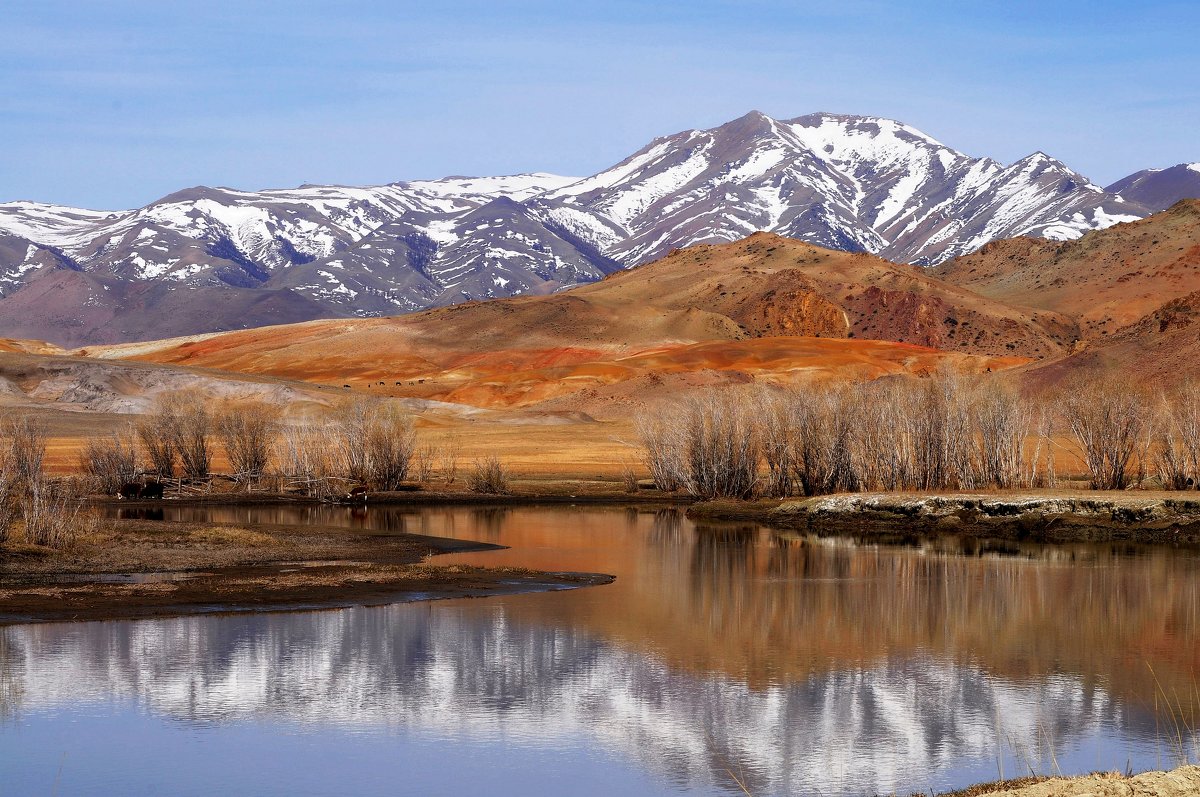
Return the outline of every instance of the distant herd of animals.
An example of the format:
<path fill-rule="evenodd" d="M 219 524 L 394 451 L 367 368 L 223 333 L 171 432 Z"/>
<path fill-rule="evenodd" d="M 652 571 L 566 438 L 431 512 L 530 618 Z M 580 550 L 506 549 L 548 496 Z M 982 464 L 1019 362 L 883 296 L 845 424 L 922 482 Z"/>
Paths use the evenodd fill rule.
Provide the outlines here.
<path fill-rule="evenodd" d="M 426 380 L 424 379 L 417 380 L 410 380 L 407 384 L 424 384 Z M 396 381 L 394 386 L 401 386 L 405 384 L 403 381 Z M 343 389 L 351 389 L 351 384 L 342 384 Z M 387 382 L 383 381 L 378 381 L 378 386 L 385 386 Z M 375 384 L 368 382 L 366 387 L 374 387 Z"/>

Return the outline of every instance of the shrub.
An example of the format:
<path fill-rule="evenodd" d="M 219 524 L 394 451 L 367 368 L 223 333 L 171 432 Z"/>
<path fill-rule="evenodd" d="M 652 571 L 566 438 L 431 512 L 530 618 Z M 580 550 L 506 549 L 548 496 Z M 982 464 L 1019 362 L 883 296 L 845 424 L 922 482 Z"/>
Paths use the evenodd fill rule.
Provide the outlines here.
<path fill-rule="evenodd" d="M 507 469 L 496 456 L 490 456 L 482 460 L 476 460 L 467 478 L 467 484 L 469 491 L 476 493 L 502 495 L 510 493 L 510 475 Z"/>
<path fill-rule="evenodd" d="M 58 548 L 67 547 L 73 543 L 84 529 L 94 525 L 95 519 L 92 514 L 83 510 L 78 492 L 68 483 L 43 478 L 34 483 L 28 495 L 23 501 L 24 533 L 25 541 L 32 544 Z"/>
<path fill-rule="evenodd" d="M 113 434 L 105 438 L 89 439 L 81 455 L 81 469 L 91 480 L 98 491 L 107 494 L 115 494 L 123 485 L 131 482 L 138 476 L 136 443 L 132 435 Z"/>
<path fill-rule="evenodd" d="M 633 494 L 639 492 L 639 479 L 633 464 L 627 463 L 623 465 L 621 472 L 621 482 L 626 493 Z"/>

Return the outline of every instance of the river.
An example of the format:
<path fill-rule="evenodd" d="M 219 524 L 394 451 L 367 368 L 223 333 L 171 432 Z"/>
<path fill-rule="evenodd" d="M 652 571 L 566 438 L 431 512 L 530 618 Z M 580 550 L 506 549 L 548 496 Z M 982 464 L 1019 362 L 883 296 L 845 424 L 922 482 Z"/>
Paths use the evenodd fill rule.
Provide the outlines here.
<path fill-rule="evenodd" d="M 738 524 L 695 525 L 676 508 L 585 507 L 509 508 L 166 508 L 168 519 L 339 524 L 494 542 L 509 549 L 439 557 L 436 561 L 612 573 L 614 584 L 569 591 L 322 611 L 199 615 L 168 619 L 0 627 L 0 794 L 675 795 L 679 794 L 862 795 L 939 791 L 1001 776 L 1168 767 L 1197 754 L 1196 714 L 1200 713 L 1200 555 L 1195 551 L 1110 544 L 1051 546 L 947 540 L 815 538 Z"/>

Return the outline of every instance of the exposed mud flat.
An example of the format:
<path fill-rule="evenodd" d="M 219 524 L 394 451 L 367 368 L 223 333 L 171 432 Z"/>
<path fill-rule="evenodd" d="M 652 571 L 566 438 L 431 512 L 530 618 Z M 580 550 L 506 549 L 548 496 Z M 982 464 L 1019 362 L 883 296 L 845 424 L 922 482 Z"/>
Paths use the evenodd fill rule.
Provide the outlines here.
<path fill-rule="evenodd" d="M 368 532 L 334 528 L 125 520 L 106 521 L 104 525 L 65 551 L 11 543 L 0 545 L 0 625 L 16 623 L 154 617 L 198 613 L 314 609 L 564 589 L 610 583 L 614 578 L 605 574 L 549 572 L 510 567 L 435 566 L 427 558 L 442 553 L 496 549 L 496 545 L 411 534 Z"/>

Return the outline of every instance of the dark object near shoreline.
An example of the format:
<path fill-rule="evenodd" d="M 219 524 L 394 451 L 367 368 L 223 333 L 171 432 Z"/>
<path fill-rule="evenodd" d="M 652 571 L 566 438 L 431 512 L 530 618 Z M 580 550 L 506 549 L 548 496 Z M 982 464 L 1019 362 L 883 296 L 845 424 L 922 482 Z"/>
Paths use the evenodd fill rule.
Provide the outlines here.
<path fill-rule="evenodd" d="M 345 500 L 360 500 L 365 503 L 367 499 L 368 487 L 361 485 L 353 487 L 345 497 Z"/>
<path fill-rule="evenodd" d="M 143 485 L 139 492 L 138 497 L 142 499 L 162 499 L 164 492 L 164 485 L 160 482 L 154 480 Z"/>
<path fill-rule="evenodd" d="M 140 484 L 133 482 L 123 484 L 119 489 L 116 497 L 121 500 L 146 499 L 162 499 L 164 494 L 164 486 L 161 482 L 155 481 L 151 481 L 144 484 Z"/>

